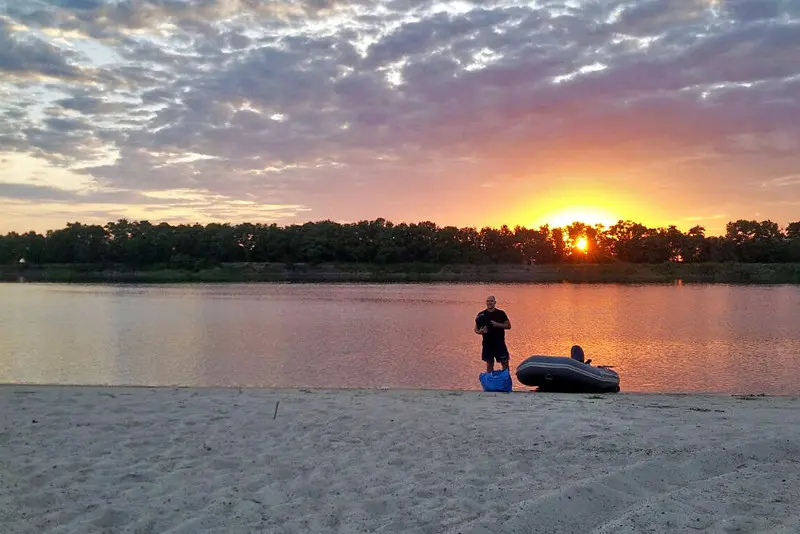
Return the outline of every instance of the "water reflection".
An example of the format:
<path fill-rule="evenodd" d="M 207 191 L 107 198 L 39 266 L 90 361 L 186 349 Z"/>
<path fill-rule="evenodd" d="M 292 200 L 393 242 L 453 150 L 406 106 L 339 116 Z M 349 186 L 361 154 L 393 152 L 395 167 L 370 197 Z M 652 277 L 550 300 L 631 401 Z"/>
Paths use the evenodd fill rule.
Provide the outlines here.
<path fill-rule="evenodd" d="M 472 332 L 473 321 L 487 294 L 494 294 L 514 325 L 507 336 L 513 367 L 530 354 L 568 355 L 571 344 L 581 344 L 595 364 L 615 365 L 625 391 L 663 391 L 792 394 L 799 393 L 800 323 L 792 318 L 800 308 L 800 288 L 789 286 L 664 285 L 660 286 L 584 285 L 316 284 L 268 284 L 137 286 L 0 284 L 0 378 L 1 382 L 180 385 L 435 388 L 478 388 L 477 375 L 482 368 L 479 337 Z"/>

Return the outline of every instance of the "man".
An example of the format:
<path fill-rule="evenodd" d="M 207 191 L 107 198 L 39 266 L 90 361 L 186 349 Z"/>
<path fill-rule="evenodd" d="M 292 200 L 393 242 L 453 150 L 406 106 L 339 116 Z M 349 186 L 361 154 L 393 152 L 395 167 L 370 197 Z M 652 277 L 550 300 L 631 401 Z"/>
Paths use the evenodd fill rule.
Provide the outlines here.
<path fill-rule="evenodd" d="M 505 341 L 505 330 L 509 330 L 511 326 L 509 319 L 504 311 L 496 308 L 496 300 L 493 295 L 486 298 L 486 309 L 480 312 L 475 319 L 475 333 L 483 336 L 482 343 L 482 360 L 486 362 L 487 373 L 494 372 L 494 361 L 497 360 L 502 366 L 502 370 L 509 369 L 509 353 Z"/>

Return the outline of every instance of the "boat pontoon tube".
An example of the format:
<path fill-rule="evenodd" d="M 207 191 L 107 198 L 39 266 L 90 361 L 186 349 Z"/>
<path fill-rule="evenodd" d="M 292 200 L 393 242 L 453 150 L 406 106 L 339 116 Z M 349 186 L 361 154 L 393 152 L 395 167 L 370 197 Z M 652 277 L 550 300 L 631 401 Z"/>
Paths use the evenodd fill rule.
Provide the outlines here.
<path fill-rule="evenodd" d="M 538 387 L 539 391 L 591 393 L 619 392 L 619 373 L 607 368 L 592 366 L 571 358 L 563 357 L 534 355 L 526 359 L 517 367 L 516 376 L 518 381 L 527 386 Z"/>

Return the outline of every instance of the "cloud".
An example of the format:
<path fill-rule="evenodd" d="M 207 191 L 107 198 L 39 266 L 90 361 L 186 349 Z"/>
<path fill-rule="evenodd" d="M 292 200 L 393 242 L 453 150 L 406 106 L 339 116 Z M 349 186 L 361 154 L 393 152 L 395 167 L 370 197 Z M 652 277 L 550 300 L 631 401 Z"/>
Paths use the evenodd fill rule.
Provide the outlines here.
<path fill-rule="evenodd" d="M 135 217 L 148 220 L 161 219 L 166 215 L 173 221 L 184 223 L 230 221 L 244 214 L 251 220 L 272 222 L 288 217 L 293 217 L 308 210 L 306 206 L 287 204 L 267 204 L 251 198 L 244 200 L 201 190 L 143 191 L 145 192 L 102 190 L 67 190 L 56 187 L 25 183 L 14 183 L 0 182 L 0 200 L 5 199 L 7 206 L 6 215 L 20 207 L 24 209 L 34 203 L 40 211 L 40 216 L 57 216 L 73 221 L 76 213 L 100 224 L 128 216 L 124 212 L 133 213 Z"/>
<path fill-rule="evenodd" d="M 53 187 L 16 183 L 10 183 L 0 182 L 0 197 L 21 200 L 29 200 L 68 201 L 75 196 L 68 191 Z"/>
<path fill-rule="evenodd" d="M 80 71 L 66 59 L 74 54 L 61 53 L 57 48 L 42 40 L 34 38 L 21 38 L 14 35 L 13 27 L 6 20 L 0 19 L 0 72 L 4 72 L 16 79 L 34 78 L 38 76 L 72 79 L 80 76 Z"/>
<path fill-rule="evenodd" d="M 788 175 L 770 179 L 762 183 L 762 187 L 770 188 L 774 187 L 783 188 L 789 187 L 800 186 L 800 174 L 795 174 L 793 175 Z"/>
<path fill-rule="evenodd" d="M 402 0 L 379 4 L 359 1 L 149 0 L 136 1 L 66 0 L 0 3 L 0 75 L 12 74 L 11 82 L 0 83 L 0 149 L 37 157 L 92 178 L 96 187 L 134 192 L 200 190 L 234 199 L 256 198 L 265 204 L 308 206 L 321 217 L 347 218 L 358 192 L 370 202 L 353 217 L 400 213 L 396 204 L 434 205 L 462 186 L 475 193 L 462 199 L 466 207 L 482 205 L 483 183 L 505 184 L 509 176 L 568 176 L 608 168 L 625 177 L 630 168 L 681 169 L 758 156 L 790 170 L 800 156 L 800 9 L 794 3 L 747 0 L 655 0 L 570 3 L 546 0 L 533 6 L 512 0 L 435 2 Z M 755 187 L 776 175 L 755 163 L 751 174 L 735 171 L 737 183 Z M 693 172 L 671 177 L 676 191 L 692 191 Z M 422 188 L 438 197 L 422 200 Z M 696 210 L 677 201 L 690 217 Z M 379 193 L 397 191 L 391 202 Z M 706 153 L 700 161 L 686 154 Z"/>

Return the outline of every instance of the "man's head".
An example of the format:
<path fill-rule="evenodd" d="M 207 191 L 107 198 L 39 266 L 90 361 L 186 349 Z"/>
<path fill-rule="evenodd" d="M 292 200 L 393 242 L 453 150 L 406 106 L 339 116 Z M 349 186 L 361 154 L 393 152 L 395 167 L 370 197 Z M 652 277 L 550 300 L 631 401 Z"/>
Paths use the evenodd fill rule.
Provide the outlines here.
<path fill-rule="evenodd" d="M 495 297 L 490 295 L 486 299 L 486 306 L 489 311 L 493 310 L 494 309 L 496 305 L 496 301 Z"/>

